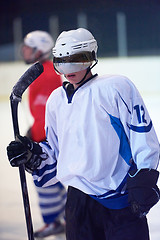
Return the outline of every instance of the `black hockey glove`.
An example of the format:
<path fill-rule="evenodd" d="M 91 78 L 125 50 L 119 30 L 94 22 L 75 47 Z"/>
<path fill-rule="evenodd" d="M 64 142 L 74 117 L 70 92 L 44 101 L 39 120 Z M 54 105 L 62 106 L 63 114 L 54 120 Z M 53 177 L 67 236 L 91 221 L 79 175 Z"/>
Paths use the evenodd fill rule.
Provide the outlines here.
<path fill-rule="evenodd" d="M 133 213 L 140 217 L 141 217 L 145 216 L 154 205 L 159 201 L 160 197 L 160 192 L 156 184 L 158 179 L 159 173 L 157 170 L 151 169 L 141 169 L 137 174 L 136 172 L 138 171 L 131 171 L 127 180 L 128 196 L 129 203 L 131 204 L 131 208 Z"/>
<path fill-rule="evenodd" d="M 7 147 L 7 152 L 8 158 L 12 167 L 17 167 L 21 165 L 21 164 L 25 164 L 25 168 L 28 172 L 32 173 L 41 163 L 42 161 L 47 159 L 47 154 L 42 152 L 42 149 L 39 144 L 34 142 L 28 138 L 27 137 L 17 136 L 17 137 L 16 141 L 12 141 Z"/>

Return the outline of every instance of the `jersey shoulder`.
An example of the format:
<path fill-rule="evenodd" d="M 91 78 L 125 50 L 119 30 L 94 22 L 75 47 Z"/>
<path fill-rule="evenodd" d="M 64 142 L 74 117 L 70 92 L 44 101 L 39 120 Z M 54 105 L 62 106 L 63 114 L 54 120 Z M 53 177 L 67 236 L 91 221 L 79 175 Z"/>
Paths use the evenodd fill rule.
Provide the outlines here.
<path fill-rule="evenodd" d="M 104 88 L 106 90 L 111 90 L 111 89 L 119 92 L 133 89 L 137 89 L 136 88 L 131 80 L 125 76 L 119 75 L 105 75 L 101 76 L 98 76 L 95 80 L 94 82 L 95 86 L 96 86 L 100 88 Z"/>
<path fill-rule="evenodd" d="M 132 81 L 128 78 L 126 76 L 118 75 L 105 75 L 101 76 L 98 76 L 95 80 L 93 88 L 97 89 L 101 92 L 103 96 L 107 96 L 108 94 L 108 98 L 110 95 L 110 98 L 121 97 L 125 99 L 129 99 L 136 98 L 140 96 L 139 92 Z"/>

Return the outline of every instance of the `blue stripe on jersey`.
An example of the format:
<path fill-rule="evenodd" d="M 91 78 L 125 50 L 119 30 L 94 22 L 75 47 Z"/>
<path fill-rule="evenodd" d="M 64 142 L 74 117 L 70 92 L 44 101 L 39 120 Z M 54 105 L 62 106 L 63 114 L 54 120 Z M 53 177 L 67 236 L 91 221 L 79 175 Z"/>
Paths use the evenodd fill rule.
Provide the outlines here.
<path fill-rule="evenodd" d="M 48 149 L 52 149 L 51 148 L 47 141 L 43 141 L 42 143 L 46 146 L 47 146 Z"/>
<path fill-rule="evenodd" d="M 128 173 L 127 173 L 125 177 L 121 183 L 116 190 L 112 190 L 105 193 L 101 195 L 95 196 L 96 197 L 100 199 L 106 198 L 107 196 L 121 194 L 122 189 L 123 189 L 126 184 Z"/>
<path fill-rule="evenodd" d="M 127 181 L 128 173 L 127 173 L 123 180 L 116 190 L 112 190 L 108 192 L 98 196 L 94 195 L 89 195 L 104 206 L 111 209 L 119 209 L 124 208 L 128 206 L 129 206 L 128 199 L 128 193 L 127 188 L 125 191 L 126 186 L 125 186 Z M 131 167 L 130 167 L 129 171 L 135 169 L 137 169 L 136 164 L 132 161 Z M 122 191 L 123 189 L 124 193 L 122 195 Z M 109 197 L 107 198 L 106 198 L 107 196 Z M 110 195 L 110 198 L 109 196 Z"/>
<path fill-rule="evenodd" d="M 38 187 L 43 187 L 43 185 L 44 185 L 54 177 L 56 176 L 56 171 L 57 170 L 53 171 L 52 172 L 47 174 L 43 176 L 41 180 L 34 180 L 35 185 Z"/>
<path fill-rule="evenodd" d="M 121 209 L 126 207 L 129 206 L 128 199 L 128 195 L 127 193 L 122 195 L 123 194 L 118 194 L 120 193 L 116 194 L 115 196 L 109 198 L 101 199 L 100 199 L 93 195 L 90 195 L 90 197 L 91 197 L 97 201 L 104 206 L 110 209 Z"/>
<path fill-rule="evenodd" d="M 120 140 L 120 148 L 119 152 L 122 157 L 129 166 L 131 166 L 131 162 L 130 161 L 132 157 L 131 150 L 128 139 L 125 132 L 124 128 L 120 120 L 120 119 L 117 118 L 109 114 L 111 122 L 111 124 L 116 132 Z"/>
<path fill-rule="evenodd" d="M 89 195 L 104 206 L 111 209 L 119 209 L 124 208 L 128 206 L 129 206 L 128 199 L 128 192 L 126 188 L 126 184 L 128 175 L 128 173 L 127 173 L 123 180 L 116 190 L 112 190 L 108 192 L 98 196 L 94 195 Z M 137 169 L 136 164 L 132 161 L 131 167 L 130 167 L 129 171 L 136 169 Z M 123 189 L 124 193 L 122 195 L 122 191 Z"/>
<path fill-rule="evenodd" d="M 118 94 L 119 96 L 125 105 L 129 113 L 131 114 L 131 110 L 130 112 L 129 108 L 127 104 L 121 96 L 119 92 Z"/>
<path fill-rule="evenodd" d="M 119 186 L 116 190 L 112 190 L 102 195 L 97 196 L 93 195 L 89 195 L 104 206 L 111 209 L 119 209 L 124 208 L 128 206 L 129 206 L 128 199 L 128 192 L 126 189 L 125 191 L 122 195 L 121 192 L 124 187 L 125 187 L 127 179 L 128 173 L 127 174 Z M 110 195 L 114 195 L 107 198 L 106 197 Z"/>
<path fill-rule="evenodd" d="M 151 120 L 148 126 L 136 126 L 128 124 L 128 127 L 133 131 L 141 133 L 148 132 L 151 130 L 152 126 L 152 122 Z"/>
<path fill-rule="evenodd" d="M 45 166 L 40 169 L 33 170 L 35 171 L 33 173 L 32 176 L 37 175 L 35 176 L 41 177 L 44 173 L 45 171 L 54 169 L 56 167 L 57 163 L 53 163 L 55 164 L 49 164 L 51 165 L 46 164 Z"/>

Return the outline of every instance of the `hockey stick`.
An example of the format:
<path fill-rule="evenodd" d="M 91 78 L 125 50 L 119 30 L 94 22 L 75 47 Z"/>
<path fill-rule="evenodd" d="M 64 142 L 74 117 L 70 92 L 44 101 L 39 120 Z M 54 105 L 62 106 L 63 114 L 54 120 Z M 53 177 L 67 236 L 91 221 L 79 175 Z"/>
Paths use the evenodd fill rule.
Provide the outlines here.
<path fill-rule="evenodd" d="M 25 72 L 14 86 L 10 96 L 11 111 L 12 115 L 12 119 L 14 134 L 16 140 L 16 137 L 19 133 L 18 114 L 18 103 L 21 101 L 23 92 L 27 89 L 27 88 L 43 71 L 43 65 L 37 62 L 33 65 Z M 34 240 L 33 232 L 33 228 L 31 215 L 30 208 L 28 193 L 26 180 L 25 171 L 24 165 L 23 164 L 19 166 L 19 170 L 21 186 L 22 194 L 23 198 L 23 202 L 25 214 L 27 228 L 28 238 L 30 240 Z"/>

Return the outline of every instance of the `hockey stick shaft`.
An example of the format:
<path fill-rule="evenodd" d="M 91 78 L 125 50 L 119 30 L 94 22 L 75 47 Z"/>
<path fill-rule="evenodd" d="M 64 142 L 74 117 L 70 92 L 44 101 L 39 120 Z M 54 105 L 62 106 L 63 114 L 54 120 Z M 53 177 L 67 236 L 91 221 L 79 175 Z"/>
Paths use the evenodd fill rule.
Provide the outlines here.
<path fill-rule="evenodd" d="M 43 66 L 39 63 L 37 63 L 34 65 L 25 72 L 14 87 L 13 88 L 10 98 L 11 110 L 13 127 L 15 139 L 16 139 L 16 136 L 20 134 L 19 132 L 18 113 L 18 104 L 21 100 L 22 95 L 23 93 L 27 88 L 43 71 Z M 21 186 L 23 201 L 25 215 L 27 230 L 28 236 L 28 240 L 34 240 L 33 230 L 32 219 L 31 215 L 29 199 L 27 186 L 24 163 L 23 164 L 19 166 L 19 170 Z"/>
<path fill-rule="evenodd" d="M 30 240 L 34 240 L 33 231 L 32 219 L 31 215 L 29 199 L 28 194 L 27 184 L 26 180 L 25 171 L 24 165 L 23 164 L 19 166 L 19 171 L 21 186 L 23 201 L 24 208 L 25 214 L 26 223 L 27 229 L 28 239 Z M 16 136 L 19 134 L 18 117 L 18 103 L 20 102 L 16 101 L 11 101 L 12 120 L 13 124 L 14 134 L 16 140 Z"/>

